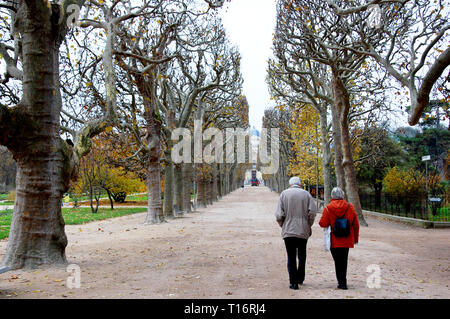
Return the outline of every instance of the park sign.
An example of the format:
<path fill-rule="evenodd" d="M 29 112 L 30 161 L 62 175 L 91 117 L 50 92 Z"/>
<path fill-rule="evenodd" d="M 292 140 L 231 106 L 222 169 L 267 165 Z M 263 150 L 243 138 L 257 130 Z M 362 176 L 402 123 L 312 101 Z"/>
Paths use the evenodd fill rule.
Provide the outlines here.
<path fill-rule="evenodd" d="M 431 157 L 430 155 L 425 155 L 427 156 L 422 156 L 422 161 L 428 161 L 432 158 Z"/>
<path fill-rule="evenodd" d="M 442 199 L 437 197 L 432 197 L 428 199 L 430 200 L 428 201 L 433 202 L 441 202 Z"/>

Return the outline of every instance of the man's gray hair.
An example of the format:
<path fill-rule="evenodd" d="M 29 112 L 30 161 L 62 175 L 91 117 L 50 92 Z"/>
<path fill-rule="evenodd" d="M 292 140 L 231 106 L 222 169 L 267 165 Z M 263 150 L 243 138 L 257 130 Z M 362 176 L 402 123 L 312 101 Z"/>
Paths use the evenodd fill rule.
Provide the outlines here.
<path fill-rule="evenodd" d="M 301 181 L 299 177 L 295 176 L 295 177 L 290 178 L 289 183 L 289 185 L 296 185 L 301 186 Z"/>
<path fill-rule="evenodd" d="M 331 198 L 334 199 L 344 199 L 345 195 L 344 191 L 339 187 L 334 187 L 331 192 Z"/>

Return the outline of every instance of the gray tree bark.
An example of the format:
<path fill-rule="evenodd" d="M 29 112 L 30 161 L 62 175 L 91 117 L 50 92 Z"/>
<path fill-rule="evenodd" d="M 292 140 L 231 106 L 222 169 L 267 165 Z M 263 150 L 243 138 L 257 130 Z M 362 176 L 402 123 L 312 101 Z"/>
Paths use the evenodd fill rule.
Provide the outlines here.
<path fill-rule="evenodd" d="M 192 174 L 193 174 L 192 164 L 190 163 L 185 163 L 182 165 L 183 175 L 183 195 L 184 193 L 183 201 L 183 205 L 182 210 L 186 212 L 186 213 L 190 213 L 192 212 L 191 205 L 191 192 L 192 188 L 193 178 Z"/>
<path fill-rule="evenodd" d="M 164 200 L 163 205 L 164 215 L 168 218 L 173 218 L 175 217 L 173 209 L 173 200 L 174 190 L 173 192 L 174 186 L 173 167 L 173 163 L 171 162 L 170 157 L 170 153 L 165 155 L 167 159 L 168 157 L 170 158 L 166 161 L 166 165 L 164 175 L 165 179 L 164 180 Z"/>
<path fill-rule="evenodd" d="M 341 139 L 343 155 L 343 161 L 342 163 L 345 174 L 345 178 L 346 192 L 349 202 L 353 204 L 357 213 L 360 225 L 367 226 L 367 224 L 362 213 L 362 209 L 359 196 L 356 177 L 356 173 L 353 158 L 351 146 L 351 138 L 348 123 L 348 116 L 350 108 L 349 96 L 347 91 L 341 81 L 337 76 L 333 76 L 332 87 L 333 85 L 333 92 L 336 108 L 339 112 L 339 116 L 341 131 Z"/>
<path fill-rule="evenodd" d="M 320 125 L 322 140 L 322 161 L 324 181 L 324 201 L 326 206 L 330 202 L 331 198 L 332 181 L 331 180 L 331 159 L 332 161 L 330 142 L 328 132 L 327 114 L 326 110 L 319 113 L 320 119 Z"/>
<path fill-rule="evenodd" d="M 345 175 L 342 162 L 342 136 L 340 122 L 340 113 L 338 109 L 336 103 L 331 105 L 333 137 L 334 151 L 334 161 L 335 171 L 337 186 L 344 190 L 345 190 Z"/>
<path fill-rule="evenodd" d="M 183 178 L 182 165 L 180 164 L 174 164 L 174 203 L 176 206 L 175 213 L 181 213 L 183 208 L 183 201 L 184 197 L 183 188 Z"/>

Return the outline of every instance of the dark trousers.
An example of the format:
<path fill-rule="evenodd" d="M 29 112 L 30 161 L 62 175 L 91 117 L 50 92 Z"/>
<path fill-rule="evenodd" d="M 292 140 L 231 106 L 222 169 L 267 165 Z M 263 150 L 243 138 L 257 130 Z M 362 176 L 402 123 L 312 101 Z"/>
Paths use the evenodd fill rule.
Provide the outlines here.
<path fill-rule="evenodd" d="M 333 259 L 334 259 L 336 276 L 338 283 L 339 286 L 346 286 L 347 284 L 346 273 L 347 275 L 347 268 L 348 258 L 349 248 L 332 248 L 330 249 Z"/>
<path fill-rule="evenodd" d="M 300 284 L 304 282 L 305 276 L 306 252 L 307 239 L 292 237 L 284 238 L 287 254 L 287 266 L 289 275 L 289 279 L 291 284 Z M 297 268 L 297 256 L 299 263 Z"/>

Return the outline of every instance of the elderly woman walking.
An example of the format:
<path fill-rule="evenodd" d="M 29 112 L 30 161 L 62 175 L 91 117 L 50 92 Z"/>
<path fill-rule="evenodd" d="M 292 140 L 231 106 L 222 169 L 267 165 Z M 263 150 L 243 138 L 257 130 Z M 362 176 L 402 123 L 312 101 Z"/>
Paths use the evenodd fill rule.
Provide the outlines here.
<path fill-rule="evenodd" d="M 336 277 L 338 282 L 338 289 L 347 289 L 347 281 L 346 277 L 347 273 L 347 265 L 349 249 L 354 247 L 354 244 L 358 243 L 359 233 L 359 225 L 356 212 L 352 204 L 348 203 L 344 200 L 344 193 L 342 189 L 336 186 L 331 193 L 331 203 L 325 207 L 321 218 L 319 222 L 319 225 L 324 228 L 331 226 L 331 246 L 330 250 L 335 264 Z"/>

